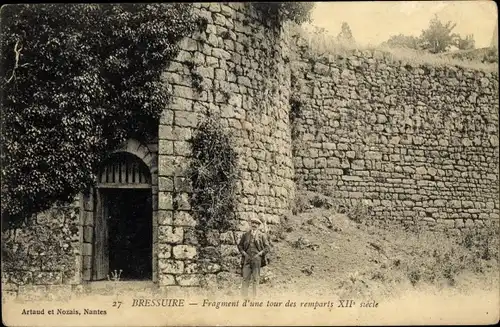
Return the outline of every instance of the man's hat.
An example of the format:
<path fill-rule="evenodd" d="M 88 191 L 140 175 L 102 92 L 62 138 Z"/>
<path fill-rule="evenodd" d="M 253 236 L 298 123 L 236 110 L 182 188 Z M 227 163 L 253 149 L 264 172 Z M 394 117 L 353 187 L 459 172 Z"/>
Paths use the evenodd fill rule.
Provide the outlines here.
<path fill-rule="evenodd" d="M 256 217 L 252 217 L 250 221 L 253 222 L 257 222 L 259 225 L 263 223 L 257 218 Z"/>

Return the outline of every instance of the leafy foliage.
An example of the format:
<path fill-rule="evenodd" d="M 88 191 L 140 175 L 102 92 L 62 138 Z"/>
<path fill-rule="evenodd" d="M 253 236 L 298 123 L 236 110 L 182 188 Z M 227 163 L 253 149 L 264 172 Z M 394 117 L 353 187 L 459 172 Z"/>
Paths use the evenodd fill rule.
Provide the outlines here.
<path fill-rule="evenodd" d="M 439 20 L 437 16 L 436 16 L 430 21 L 428 29 L 422 31 L 421 37 L 422 43 L 422 48 L 432 53 L 438 53 L 443 52 L 448 50 L 450 46 L 454 45 L 459 34 L 452 33 L 452 31 L 456 25 L 450 21 L 445 24 Z"/>
<path fill-rule="evenodd" d="M 354 44 L 355 42 L 354 38 L 351 31 L 350 27 L 347 22 L 343 22 L 341 26 L 341 30 L 337 36 L 337 42 L 350 44 Z"/>
<path fill-rule="evenodd" d="M 390 47 L 405 48 L 414 49 L 416 50 L 420 48 L 420 40 L 418 37 L 412 36 L 408 36 L 401 34 L 398 35 L 390 36 L 389 40 L 384 43 L 384 45 L 386 45 Z"/>
<path fill-rule="evenodd" d="M 173 3 L 169 4 L 77 4 L 10 5 L 2 8 L 2 55 L 1 59 L 2 109 L 2 217 L 10 216 L 12 221 L 18 221 L 51 206 L 56 201 L 68 201 L 93 182 L 95 170 L 104 153 L 129 137 L 145 140 L 155 137 L 159 116 L 169 97 L 160 78 L 161 72 L 178 51 L 176 43 L 195 29 L 196 21 L 190 10 L 190 4 Z"/>
<path fill-rule="evenodd" d="M 253 2 L 252 4 L 261 14 L 263 19 L 273 25 L 276 25 L 288 20 L 300 24 L 311 21 L 310 14 L 315 4 L 311 2 Z"/>
<path fill-rule="evenodd" d="M 217 119 L 210 117 L 198 125 L 197 134 L 191 139 L 192 156 L 190 168 L 190 173 L 193 192 L 191 199 L 191 205 L 194 215 L 198 222 L 199 236 L 207 236 L 204 232 L 210 229 L 215 229 L 221 232 L 227 231 L 235 219 L 235 191 L 237 176 L 237 155 L 233 148 L 229 135 L 225 134 Z M 201 238 L 200 243 L 206 243 Z"/>
<path fill-rule="evenodd" d="M 475 47 L 475 42 L 474 37 L 471 33 L 469 36 L 468 34 L 465 38 L 459 37 L 457 38 L 456 43 L 457 48 L 461 50 L 467 50 L 474 49 Z"/>
<path fill-rule="evenodd" d="M 456 25 L 450 21 L 443 23 L 435 16 L 431 20 L 427 29 L 423 30 L 419 37 L 411 36 L 407 36 L 402 34 L 391 36 L 388 41 L 382 43 L 390 47 L 401 48 L 407 48 L 417 50 L 424 50 L 434 54 L 448 51 L 451 46 L 455 46 L 461 50 L 465 50 L 474 49 L 475 43 L 473 35 L 467 35 L 464 39 L 458 34 L 452 32 Z"/>

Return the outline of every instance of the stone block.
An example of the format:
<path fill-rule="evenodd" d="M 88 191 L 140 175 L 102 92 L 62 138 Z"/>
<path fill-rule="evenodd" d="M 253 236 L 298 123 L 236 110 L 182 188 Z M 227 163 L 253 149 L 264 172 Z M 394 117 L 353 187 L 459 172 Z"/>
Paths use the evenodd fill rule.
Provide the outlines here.
<path fill-rule="evenodd" d="M 474 221 L 471 219 L 466 219 L 465 222 L 465 226 L 466 228 L 470 228 L 474 227 Z"/>
<path fill-rule="evenodd" d="M 200 257 L 204 258 L 209 261 L 212 262 L 219 262 L 221 256 L 219 247 L 210 246 L 206 246 L 199 249 Z"/>
<path fill-rule="evenodd" d="M 232 231 L 228 231 L 230 232 L 221 233 L 220 236 L 220 242 L 223 244 L 235 244 L 235 239 L 234 235 Z"/>
<path fill-rule="evenodd" d="M 172 192 L 174 189 L 174 185 L 172 177 L 159 177 L 158 180 L 158 189 L 160 192 L 164 192 L 166 191 L 168 192 Z"/>
<path fill-rule="evenodd" d="M 364 180 L 362 178 L 358 176 L 354 176 L 344 175 L 343 177 L 342 175 L 342 180 L 347 181 L 354 182 L 360 182 Z"/>
<path fill-rule="evenodd" d="M 176 111 L 174 115 L 174 123 L 176 126 L 185 127 L 189 127 L 194 128 L 197 126 L 198 122 L 198 114 L 193 112 L 181 111 Z"/>
<path fill-rule="evenodd" d="M 196 274 L 182 274 L 184 275 L 179 275 L 175 276 L 177 283 L 181 286 L 200 286 L 201 276 L 202 275 Z"/>
<path fill-rule="evenodd" d="M 326 168 L 327 166 L 327 159 L 325 158 L 319 158 L 317 159 L 316 159 L 315 163 L 315 167 L 318 168 Z"/>
<path fill-rule="evenodd" d="M 173 97 L 170 103 L 168 108 L 172 110 L 168 110 L 162 115 L 166 116 L 159 122 L 162 124 L 172 126 L 170 125 L 174 125 L 174 118 L 175 114 L 179 111 L 184 112 L 193 110 L 193 100 L 187 99 L 180 97 Z"/>
<path fill-rule="evenodd" d="M 240 254 L 236 245 L 224 245 L 224 244 L 220 246 L 220 251 L 222 257 L 236 256 L 240 256 Z"/>
<path fill-rule="evenodd" d="M 174 154 L 178 156 L 190 156 L 191 154 L 191 148 L 189 143 L 185 141 L 175 141 L 174 140 L 173 145 Z"/>
<path fill-rule="evenodd" d="M 82 255 L 88 256 L 92 255 L 92 244 L 90 243 L 83 243 L 82 246 Z"/>
<path fill-rule="evenodd" d="M 91 226 L 83 226 L 83 242 L 86 243 L 92 243 L 93 231 L 93 227 Z"/>
<path fill-rule="evenodd" d="M 303 160 L 303 164 L 305 168 L 315 168 L 315 163 L 314 159 L 304 157 Z"/>
<path fill-rule="evenodd" d="M 184 271 L 184 262 L 180 260 L 164 259 L 159 259 L 158 262 L 158 266 L 159 270 L 163 273 L 170 274 L 182 274 Z"/>
<path fill-rule="evenodd" d="M 182 227 L 163 226 L 159 226 L 158 229 L 158 242 L 161 243 L 179 244 L 182 243 L 183 239 L 183 231 Z"/>
<path fill-rule="evenodd" d="M 158 192 L 158 209 L 161 210 L 172 210 L 173 208 L 173 206 L 172 193 L 168 192 Z"/>
<path fill-rule="evenodd" d="M 461 228 L 465 227 L 464 220 L 462 219 L 455 219 L 455 228 Z"/>
<path fill-rule="evenodd" d="M 168 244 L 160 243 L 158 245 L 158 259 L 167 259 L 171 258 L 172 254 L 172 246 Z"/>
<path fill-rule="evenodd" d="M 83 221 L 84 219 L 83 224 L 85 226 L 93 226 L 94 222 L 94 218 L 93 213 L 92 211 L 84 211 L 83 216 L 84 214 Z"/>
<path fill-rule="evenodd" d="M 157 213 L 158 225 L 165 226 L 172 225 L 173 223 L 173 213 L 172 211 L 164 210 L 158 210 Z"/>
<path fill-rule="evenodd" d="M 197 273 L 201 271 L 201 269 L 198 263 L 196 262 L 186 262 L 185 265 L 184 273 L 189 274 L 193 274 Z"/>
<path fill-rule="evenodd" d="M 178 192 L 188 192 L 186 193 L 192 192 L 192 188 L 191 179 L 188 177 L 180 176 L 176 176 L 174 179 L 174 187 L 177 193 Z"/>
<path fill-rule="evenodd" d="M 194 245 L 198 245 L 198 237 L 197 232 L 194 228 L 186 227 L 184 229 L 184 244 Z"/>
<path fill-rule="evenodd" d="M 161 176 L 173 176 L 175 173 L 175 169 L 177 165 L 173 157 L 165 155 L 160 155 L 159 157 L 158 170 L 158 175 Z"/>
<path fill-rule="evenodd" d="M 158 154 L 163 155 L 172 155 L 174 154 L 173 147 L 173 143 L 172 141 L 164 140 L 159 140 L 158 153 Z"/>
<path fill-rule="evenodd" d="M 353 160 L 352 165 L 351 163 L 351 168 L 354 170 L 363 170 L 365 168 L 365 164 L 364 160 Z"/>
<path fill-rule="evenodd" d="M 2 276 L 2 283 L 8 282 L 9 283 L 17 285 L 25 285 L 33 283 L 33 273 L 28 271 L 20 271 L 16 272 L 4 272 L 5 276 Z"/>
<path fill-rule="evenodd" d="M 462 208 L 472 208 L 474 207 L 474 203 L 471 201 L 462 201 Z"/>
<path fill-rule="evenodd" d="M 189 194 L 187 193 L 181 192 L 183 193 L 178 193 L 174 200 L 177 210 L 190 210 L 191 208 L 189 197 Z"/>
<path fill-rule="evenodd" d="M 185 260 L 186 259 L 194 259 L 197 255 L 197 248 L 191 245 L 175 245 L 172 250 L 174 258 L 179 259 Z"/>
<path fill-rule="evenodd" d="M 194 99 L 193 89 L 191 87 L 187 87 L 178 85 L 175 85 L 173 88 L 173 96 L 182 98 L 187 99 Z"/>
<path fill-rule="evenodd" d="M 163 285 L 165 286 L 172 285 L 176 285 L 176 281 L 175 280 L 174 275 L 170 274 L 165 274 L 161 273 L 163 274 L 159 274 L 159 285 Z"/>
<path fill-rule="evenodd" d="M 198 266 L 199 270 L 200 271 L 204 273 L 209 273 L 211 274 L 216 273 L 221 271 L 221 267 L 219 264 L 208 261 L 204 260 L 206 261 L 201 261 Z"/>
<path fill-rule="evenodd" d="M 62 282 L 62 272 L 36 272 L 34 273 L 33 274 L 33 278 L 34 284 L 39 285 L 46 285 L 61 284 Z"/>
<path fill-rule="evenodd" d="M 185 211 L 175 211 L 174 216 L 173 225 L 176 226 L 194 227 L 197 225 L 197 221 L 193 218 L 189 212 Z"/>
<path fill-rule="evenodd" d="M 416 174 L 423 175 L 427 174 L 427 169 L 424 167 L 418 167 L 416 169 L 415 168 Z"/>
<path fill-rule="evenodd" d="M 367 151 L 365 154 L 365 159 L 372 160 L 381 160 L 382 158 L 382 153 L 373 151 Z"/>

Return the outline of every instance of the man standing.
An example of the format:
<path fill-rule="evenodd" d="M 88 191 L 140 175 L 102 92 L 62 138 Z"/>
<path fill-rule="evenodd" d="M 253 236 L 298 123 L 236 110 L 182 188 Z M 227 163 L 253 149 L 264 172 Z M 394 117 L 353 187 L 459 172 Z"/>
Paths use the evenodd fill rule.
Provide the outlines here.
<path fill-rule="evenodd" d="M 250 222 L 252 228 L 243 235 L 238 245 L 239 250 L 242 255 L 242 261 L 241 259 L 243 281 L 242 286 L 242 296 L 247 299 L 248 295 L 248 288 L 251 281 L 253 282 L 253 297 L 255 298 L 260 277 L 260 268 L 267 265 L 267 260 L 266 255 L 269 250 L 269 242 L 266 234 L 260 231 L 261 221 L 256 218 L 252 218 Z"/>

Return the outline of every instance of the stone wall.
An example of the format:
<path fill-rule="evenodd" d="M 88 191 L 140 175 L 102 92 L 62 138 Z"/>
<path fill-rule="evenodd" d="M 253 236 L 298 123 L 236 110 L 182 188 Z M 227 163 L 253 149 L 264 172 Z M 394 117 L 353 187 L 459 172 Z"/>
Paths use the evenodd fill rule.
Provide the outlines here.
<path fill-rule="evenodd" d="M 431 228 L 465 228 L 498 223 L 499 212 L 498 85 L 498 74 L 456 67 L 417 65 L 392 59 L 386 54 L 376 51 L 352 51 L 344 55 L 317 57 L 303 47 L 294 66 L 293 81 L 292 117 L 295 177 L 299 187 L 330 194 L 341 201 L 363 203 L 378 223 L 424 222 Z"/>
<path fill-rule="evenodd" d="M 231 277 L 231 273 L 238 273 L 239 255 L 235 244 L 248 226 L 249 217 L 254 213 L 272 230 L 289 211 L 290 203 L 294 196 L 292 152 L 288 116 L 290 81 L 290 73 L 286 33 L 282 30 L 264 25 L 248 3 L 196 3 L 194 12 L 207 20 L 204 28 L 182 42 L 178 58 L 171 63 L 164 76 L 171 88 L 173 95 L 172 104 L 165 109 L 159 126 L 158 253 L 159 284 L 164 287 L 211 285 Z M 199 246 L 195 234 L 196 222 L 190 211 L 191 186 L 188 174 L 191 152 L 189 141 L 196 132 L 197 124 L 203 121 L 207 116 L 218 117 L 224 131 L 229 134 L 234 142 L 239 159 L 237 165 L 240 176 L 236 191 L 238 221 L 234 222 L 234 228 L 228 232 L 207 231 L 211 245 L 203 248 Z M 209 260 L 200 260 L 202 254 Z"/>
<path fill-rule="evenodd" d="M 35 220 L 21 228 L 3 231 L 2 250 L 2 292 L 4 297 L 18 294 L 50 294 L 55 296 L 61 291 L 67 291 L 72 289 L 72 285 L 81 284 L 80 218 L 78 202 L 74 206 L 64 207 L 58 207 L 38 214 Z"/>

